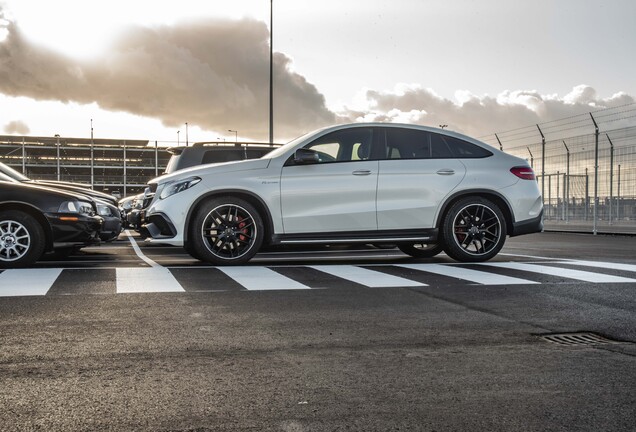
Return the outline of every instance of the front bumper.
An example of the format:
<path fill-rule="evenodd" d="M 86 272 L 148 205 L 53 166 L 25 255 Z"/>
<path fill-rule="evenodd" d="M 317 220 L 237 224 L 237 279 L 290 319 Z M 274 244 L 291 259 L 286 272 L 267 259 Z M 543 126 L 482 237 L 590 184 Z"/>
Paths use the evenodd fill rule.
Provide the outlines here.
<path fill-rule="evenodd" d="M 74 214 L 60 213 L 51 213 L 45 215 L 51 228 L 53 248 L 76 246 L 86 246 L 100 243 L 99 234 L 103 224 L 103 218 L 99 216 L 87 216 Z"/>
<path fill-rule="evenodd" d="M 168 216 L 163 213 L 155 213 L 144 218 L 146 223 L 142 226 L 147 229 L 150 235 L 154 239 L 166 239 L 175 238 L 177 231 L 174 225 Z"/>

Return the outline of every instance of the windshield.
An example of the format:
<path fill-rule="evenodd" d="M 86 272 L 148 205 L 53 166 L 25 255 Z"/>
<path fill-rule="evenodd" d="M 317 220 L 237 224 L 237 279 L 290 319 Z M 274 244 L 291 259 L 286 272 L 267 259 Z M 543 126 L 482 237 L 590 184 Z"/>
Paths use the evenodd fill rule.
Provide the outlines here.
<path fill-rule="evenodd" d="M 0 163 L 0 172 L 9 177 L 12 179 L 20 181 L 29 181 L 30 179 L 14 169 L 1 162 Z"/>
<path fill-rule="evenodd" d="M 1 172 L 0 173 L 0 181 L 12 182 L 14 183 L 17 181 L 11 177 L 10 177 L 5 174 Z"/>
<path fill-rule="evenodd" d="M 264 159 L 268 159 L 277 157 L 280 155 L 285 153 L 289 148 L 293 147 L 300 142 L 317 131 L 311 131 L 313 132 L 306 133 L 296 138 L 284 145 L 268 153 L 261 158 Z"/>

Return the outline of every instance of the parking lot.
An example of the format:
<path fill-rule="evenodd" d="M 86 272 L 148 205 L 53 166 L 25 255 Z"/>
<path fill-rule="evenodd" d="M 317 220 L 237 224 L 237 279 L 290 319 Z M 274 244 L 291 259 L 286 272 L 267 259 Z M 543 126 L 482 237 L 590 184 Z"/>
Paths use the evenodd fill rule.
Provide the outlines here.
<path fill-rule="evenodd" d="M 310 251 L 289 250 L 260 253 L 245 267 L 214 267 L 195 260 L 178 248 L 149 245 L 130 232 L 111 244 L 87 248 L 63 261 L 48 256 L 33 268 L 0 272 L 0 405 L 0 430 L 503 430 L 633 430 L 636 341 L 636 262 L 632 237 L 547 233 L 511 238 L 496 259 L 483 264 L 458 264 L 443 254 L 431 260 L 414 260 L 395 249 L 359 248 L 320 248 Z M 565 346 L 563 334 L 587 333 Z"/>

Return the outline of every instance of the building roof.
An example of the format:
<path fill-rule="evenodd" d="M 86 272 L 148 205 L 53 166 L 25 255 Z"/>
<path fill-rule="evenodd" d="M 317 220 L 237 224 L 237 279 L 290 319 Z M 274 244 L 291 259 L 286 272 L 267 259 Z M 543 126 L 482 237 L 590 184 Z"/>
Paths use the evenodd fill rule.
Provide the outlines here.
<path fill-rule="evenodd" d="M 67 145 L 71 144 L 80 145 L 90 145 L 91 141 L 95 146 L 116 146 L 121 147 L 124 142 L 127 146 L 134 147 L 145 147 L 150 144 L 150 140 L 120 139 L 113 139 L 95 138 L 91 140 L 91 138 L 83 138 L 63 137 L 59 136 L 59 142 Z M 58 137 L 52 137 L 48 136 L 44 137 L 32 136 L 6 135 L 0 135 L 0 143 L 22 144 L 23 142 L 26 144 L 36 144 L 55 145 L 58 141 Z"/>

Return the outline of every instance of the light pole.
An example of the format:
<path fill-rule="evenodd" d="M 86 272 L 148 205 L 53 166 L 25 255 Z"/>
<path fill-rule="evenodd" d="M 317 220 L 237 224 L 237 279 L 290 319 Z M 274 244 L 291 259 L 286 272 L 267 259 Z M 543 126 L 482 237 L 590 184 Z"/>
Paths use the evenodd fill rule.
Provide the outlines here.
<path fill-rule="evenodd" d="M 273 0 L 270 0 L 270 48 L 269 81 L 269 143 L 273 145 Z"/>
<path fill-rule="evenodd" d="M 56 144 L 57 149 L 56 153 L 57 157 L 57 181 L 60 181 L 60 136 L 59 134 L 55 134 L 56 141 L 57 145 Z"/>
<path fill-rule="evenodd" d="M 188 145 L 188 122 L 185 123 L 186 131 L 186 148 Z"/>
<path fill-rule="evenodd" d="M 235 134 L 235 143 L 238 143 L 238 132 L 235 130 L 227 130 L 230 132 Z"/>
<path fill-rule="evenodd" d="M 180 144 L 180 132 L 178 129 L 177 134 L 177 146 L 181 145 Z"/>
<path fill-rule="evenodd" d="M 93 127 L 93 119 L 90 119 L 91 127 L 91 131 L 90 152 L 91 161 L 90 172 L 90 180 L 91 188 L 94 188 L 94 139 L 93 134 L 94 136 Z"/>

